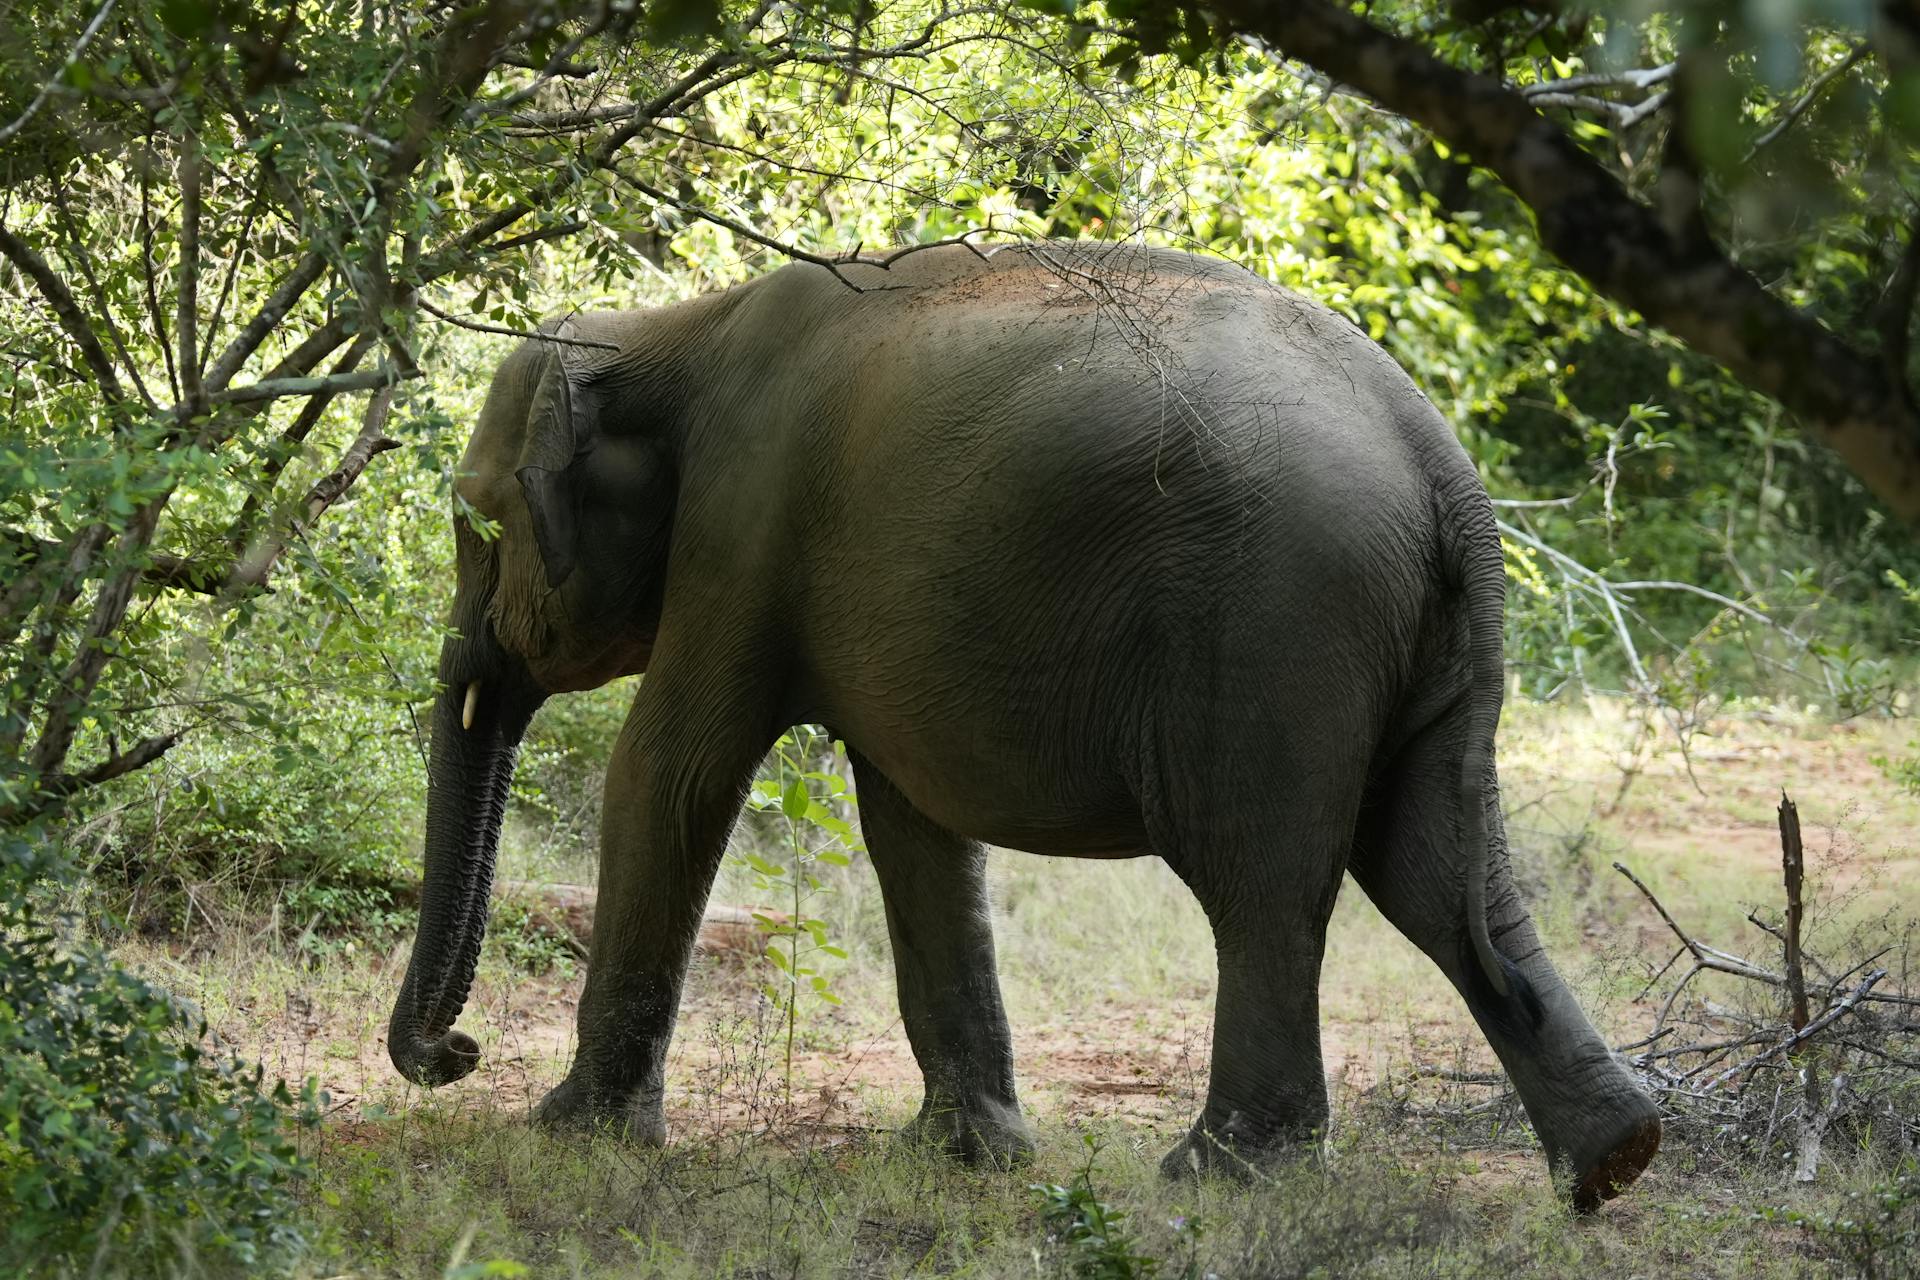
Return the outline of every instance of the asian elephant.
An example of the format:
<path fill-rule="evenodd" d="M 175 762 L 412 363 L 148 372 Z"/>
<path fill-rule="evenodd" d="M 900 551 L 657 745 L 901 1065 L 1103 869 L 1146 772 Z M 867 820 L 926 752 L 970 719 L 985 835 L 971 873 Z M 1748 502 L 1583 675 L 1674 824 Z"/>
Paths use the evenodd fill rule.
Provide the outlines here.
<path fill-rule="evenodd" d="M 1217 260 L 1135 246 L 935 247 L 882 264 L 797 265 L 680 305 L 552 322 L 501 364 L 460 469 L 458 495 L 499 528 L 491 539 L 456 517 L 457 591 L 435 707 L 420 931 L 389 1027 L 391 1060 L 410 1081 L 442 1085 L 475 1069 L 477 1043 L 453 1028 L 474 975 L 516 744 L 543 698 L 645 671 L 606 775 L 597 914 L 571 1072 L 538 1108 L 543 1123 L 613 1122 L 642 1141 L 664 1142 L 663 1064 L 704 902 L 755 767 L 786 726 L 819 722 L 847 742 L 893 947 L 903 1021 L 926 1082 L 915 1130 L 969 1158 L 1007 1161 L 1031 1149 L 1017 1099 L 983 879 L 986 845 L 1078 857 L 1161 856 L 1204 905 L 1218 949 L 1217 1013 L 1205 1110 L 1162 1166 L 1170 1173 L 1237 1167 L 1324 1129 L 1328 1113 L 1316 992 L 1328 919 L 1345 871 L 1456 986 L 1499 1057 L 1577 1207 L 1591 1208 L 1639 1175 L 1659 1145 L 1658 1111 L 1596 1033 L 1544 953 L 1509 873 L 1492 753 L 1502 697 L 1503 560 L 1487 491 L 1446 423 L 1383 350 L 1326 308 Z"/>

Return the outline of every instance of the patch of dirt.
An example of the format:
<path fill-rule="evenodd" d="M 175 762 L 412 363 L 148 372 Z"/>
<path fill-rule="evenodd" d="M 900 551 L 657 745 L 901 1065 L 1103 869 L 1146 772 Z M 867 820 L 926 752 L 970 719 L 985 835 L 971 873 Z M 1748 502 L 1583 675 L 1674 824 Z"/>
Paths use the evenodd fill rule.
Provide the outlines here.
<path fill-rule="evenodd" d="M 1895 793 L 1868 756 L 1887 749 L 1888 736 L 1842 729 L 1823 739 L 1750 722 L 1730 722 L 1693 752 L 1693 770 L 1707 794 L 1695 792 L 1676 753 L 1654 754 L 1614 824 L 1637 871 L 1675 878 L 1735 870 L 1754 881 L 1756 902 L 1765 902 L 1778 874 L 1779 846 L 1771 815 L 1783 782 L 1799 799 L 1810 859 L 1835 894 L 1861 888 L 1903 895 L 1910 910 L 1920 878 L 1920 841 L 1904 820 L 1920 807 Z M 749 978 L 707 965 L 692 979 L 668 1065 L 668 1123 L 678 1135 L 780 1135 L 826 1145 L 902 1123 L 920 1103 L 921 1075 L 891 1004 L 852 1012 L 810 1006 L 795 1039 L 788 1095 L 785 1033 Z M 1212 1008 L 1204 990 L 1122 995 L 1015 1021 L 1016 1070 L 1024 1106 L 1037 1119 L 1081 1125 L 1115 1121 L 1169 1137 L 1189 1124 L 1206 1090 Z M 362 1146 L 377 1142 L 375 1117 L 419 1104 L 418 1091 L 397 1078 L 385 1053 L 385 1013 L 406 956 L 404 946 L 390 956 L 365 958 L 318 992 L 237 1007 L 218 1027 L 230 1047 L 291 1080 L 316 1075 L 331 1097 L 327 1140 Z M 474 1077 L 436 1094 L 435 1105 L 524 1115 L 564 1075 L 573 1050 L 580 981 L 537 978 L 481 984 L 459 1025 L 482 1041 L 482 1062 Z M 1463 1014 L 1424 1007 L 1390 1021 L 1362 1000 L 1352 1016 L 1324 1020 L 1323 1056 L 1337 1110 L 1416 1061 L 1476 1072 L 1494 1065 L 1481 1040 L 1462 1041 Z M 1476 1152 L 1461 1174 L 1497 1185 L 1539 1176 L 1537 1152 Z M 1663 925 L 1636 905 L 1631 927 L 1655 965 L 1674 947 Z M 1877 805 L 1865 842 L 1848 804 Z M 1613 793 L 1595 779 L 1594 795 Z"/>

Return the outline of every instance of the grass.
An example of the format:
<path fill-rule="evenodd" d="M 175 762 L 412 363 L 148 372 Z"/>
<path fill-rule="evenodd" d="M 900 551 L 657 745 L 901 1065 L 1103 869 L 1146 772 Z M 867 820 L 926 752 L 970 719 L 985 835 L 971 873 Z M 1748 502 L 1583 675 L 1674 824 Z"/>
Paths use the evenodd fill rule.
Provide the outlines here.
<path fill-rule="evenodd" d="M 1203 917 L 1184 888 L 1159 862 L 1093 863 L 1002 855 L 992 864 L 1001 962 L 1022 1088 L 1040 1146 L 1031 1170 L 972 1172 L 890 1139 L 918 1103 L 918 1076 L 898 1025 L 878 890 L 857 866 L 819 906 L 850 955 L 833 976 L 844 1005 L 802 1004 L 795 1085 L 786 1089 L 779 1029 L 750 968 L 697 965 L 668 1075 L 674 1143 L 665 1151 L 541 1134 L 525 1124 L 527 1108 L 565 1071 L 578 978 L 570 965 L 529 976 L 527 947 L 495 932 L 462 1026 L 482 1041 L 483 1068 L 466 1083 L 427 1096 L 394 1078 L 380 1039 L 408 939 L 339 939 L 317 956 L 276 932 L 237 928 L 185 950 L 134 942 L 122 954 L 193 999 L 232 1046 L 290 1078 L 321 1077 L 334 1112 L 303 1140 L 315 1173 L 303 1196 L 313 1251 L 299 1266 L 306 1276 L 1109 1276 L 1920 1275 L 1920 1193 L 1877 1220 L 1869 1193 L 1898 1172 L 1885 1150 L 1836 1147 L 1815 1185 L 1793 1184 L 1769 1161 L 1742 1168 L 1671 1146 L 1632 1194 L 1581 1222 L 1561 1209 L 1529 1134 L 1470 1085 L 1436 1079 L 1431 1068 L 1483 1071 L 1491 1062 L 1463 1007 L 1435 970 L 1349 885 L 1335 914 L 1323 991 L 1326 1061 L 1337 1110 L 1328 1143 L 1253 1185 L 1165 1183 L 1154 1167 L 1199 1107 L 1210 1031 L 1212 959 Z M 1891 911 L 1914 918 L 1920 808 L 1867 761 L 1906 742 L 1901 727 L 1735 719 L 1693 751 L 1701 795 L 1672 751 L 1645 752 L 1623 797 L 1617 758 L 1628 728 L 1608 717 L 1521 707 L 1502 736 L 1516 857 L 1555 955 L 1608 1034 L 1630 1040 L 1652 1015 L 1632 998 L 1672 948 L 1663 926 L 1609 863 L 1627 860 L 1689 928 L 1727 948 L 1772 956 L 1744 913 L 1778 900 L 1772 807 L 1783 784 L 1799 798 L 1817 885 L 1818 928 L 1839 934 Z M 502 873 L 583 876 L 579 856 L 521 830 Z M 744 879 L 730 879 L 716 896 L 739 902 Z"/>

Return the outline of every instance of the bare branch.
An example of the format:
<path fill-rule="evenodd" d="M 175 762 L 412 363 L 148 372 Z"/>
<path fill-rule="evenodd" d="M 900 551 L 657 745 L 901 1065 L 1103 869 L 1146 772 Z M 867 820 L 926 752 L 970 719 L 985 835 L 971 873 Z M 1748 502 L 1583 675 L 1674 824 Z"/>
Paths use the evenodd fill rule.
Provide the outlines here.
<path fill-rule="evenodd" d="M 42 107 L 56 88 L 65 78 L 70 68 L 76 64 L 88 45 L 104 25 L 114 6 L 115 0 L 104 0 L 102 6 L 74 44 L 60 67 L 47 79 L 19 117 L 0 130 L 0 145 L 10 141 L 33 117 Z"/>
<path fill-rule="evenodd" d="M 561 345 L 603 349 L 617 352 L 621 349 L 618 344 L 518 329 L 476 321 L 447 313 L 420 299 L 417 304 L 423 311 L 440 320 L 471 331 L 552 343 Z"/>
<path fill-rule="evenodd" d="M 182 200 L 176 318 L 182 407 L 190 416 L 205 411 L 198 346 L 198 286 L 203 168 L 199 134 L 189 127 L 182 139 L 178 169 Z"/>
<path fill-rule="evenodd" d="M 1542 81 L 1520 87 L 1518 91 L 1524 97 L 1534 98 L 1601 88 L 1620 87 L 1646 89 L 1671 79 L 1677 68 L 1677 62 L 1669 62 L 1654 68 L 1595 73 Z"/>
<path fill-rule="evenodd" d="M 1705 1088 L 1710 1092 L 1751 1073 L 1756 1068 L 1791 1051 L 1854 1010 L 1879 982 L 1888 976 L 1888 969 L 1879 968 L 1874 970 L 1836 1003 L 1766 1051 L 1727 1070 L 1706 1084 Z"/>
<path fill-rule="evenodd" d="M 212 402 L 231 404 L 266 401 L 295 396 L 309 396 L 388 387 L 408 377 L 420 376 L 418 370 L 408 372 L 384 365 L 368 372 L 310 377 L 271 378 L 218 393 L 210 397 Z"/>
<path fill-rule="evenodd" d="M 1806 113 L 1830 84 L 1845 74 L 1872 52 L 1870 44 L 1862 42 L 1853 46 L 1841 60 L 1815 78 L 1798 99 L 1788 107 L 1776 122 L 1756 139 L 1745 156 L 1743 163 L 1751 162 L 1760 151 L 1783 135 L 1800 117 Z"/>
<path fill-rule="evenodd" d="M 1805 649 L 1809 643 L 1784 627 L 1774 619 L 1754 608 L 1719 593 L 1694 584 L 1675 580 L 1634 580 L 1609 583 L 1613 590 L 1625 592 L 1640 590 L 1670 590 L 1698 596 L 1716 603 L 1749 619 L 1779 632 L 1798 647 Z"/>
<path fill-rule="evenodd" d="M 186 730 L 178 730 L 171 733 L 145 738 L 128 751 L 111 753 L 106 759 L 79 773 L 55 773 L 42 778 L 33 794 L 18 804 L 0 810 L 0 826 L 20 824 L 58 808 L 75 794 L 136 771 L 158 759 L 183 739 Z"/>
<path fill-rule="evenodd" d="M 1802 892 L 1804 876 L 1804 857 L 1797 808 L 1783 790 L 1777 812 L 1782 848 L 1783 880 L 1786 898 L 1782 941 L 1786 982 L 1791 1004 L 1790 1016 L 1794 1031 L 1802 1030 L 1810 1019 L 1802 955 L 1801 933 L 1803 912 Z"/>
<path fill-rule="evenodd" d="M 1665 107 L 1671 99 L 1671 93 L 1663 92 L 1652 95 L 1638 103 L 1628 104 L 1581 94 L 1563 93 L 1543 93 L 1529 96 L 1529 100 L 1535 107 L 1559 107 L 1587 111 L 1609 117 L 1614 128 L 1623 131 L 1640 123 Z"/>
<path fill-rule="evenodd" d="M 127 399 L 114 367 L 95 335 L 88 320 L 66 285 L 37 252 L 0 222 L 0 252 L 32 281 L 51 308 L 61 326 L 80 350 L 83 360 L 101 387 L 111 406 Z"/>
<path fill-rule="evenodd" d="M 1777 986 L 1785 984 L 1785 979 L 1742 959 L 1696 941 L 1682 929 L 1650 889 L 1623 863 L 1615 861 L 1613 867 L 1633 884 L 1649 902 L 1701 968 L 1711 969 Z"/>

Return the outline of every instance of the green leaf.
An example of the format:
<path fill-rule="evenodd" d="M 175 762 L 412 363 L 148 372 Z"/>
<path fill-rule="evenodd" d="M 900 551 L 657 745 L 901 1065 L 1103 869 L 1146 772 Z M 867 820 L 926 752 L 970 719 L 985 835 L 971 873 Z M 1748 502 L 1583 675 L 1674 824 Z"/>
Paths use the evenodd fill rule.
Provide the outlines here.
<path fill-rule="evenodd" d="M 810 802 L 810 798 L 803 779 L 796 777 L 788 786 L 782 798 L 782 811 L 789 820 L 798 820 L 806 814 Z"/>

